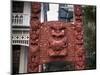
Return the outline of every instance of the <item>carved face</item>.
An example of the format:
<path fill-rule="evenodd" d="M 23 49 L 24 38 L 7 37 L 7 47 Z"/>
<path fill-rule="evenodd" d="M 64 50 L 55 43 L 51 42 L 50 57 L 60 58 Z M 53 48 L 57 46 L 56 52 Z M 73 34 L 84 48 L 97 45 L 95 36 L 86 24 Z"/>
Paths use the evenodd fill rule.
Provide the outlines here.
<path fill-rule="evenodd" d="M 49 48 L 51 51 L 49 51 L 49 55 L 51 55 L 52 56 L 52 52 L 53 52 L 53 56 L 59 55 L 58 56 L 61 55 L 62 51 L 67 49 L 65 49 L 67 47 L 67 38 L 66 38 L 66 27 L 64 26 L 65 25 L 59 22 L 58 23 L 52 23 L 50 24 L 50 31 L 49 32 L 50 32 L 50 39 L 49 39 Z M 65 53 L 66 54 L 66 52 Z M 51 54 L 50 54 L 51 53 Z"/>
<path fill-rule="evenodd" d="M 40 12 L 41 8 L 41 4 L 38 2 L 34 2 L 36 3 L 32 3 L 32 9 L 35 9 L 31 11 L 34 13 L 36 13 Z"/>
<path fill-rule="evenodd" d="M 66 30 L 65 26 L 64 26 L 60 23 L 56 24 L 52 24 L 50 27 L 51 33 L 51 37 L 56 40 L 59 40 L 64 38 L 65 34 L 65 28 Z"/>

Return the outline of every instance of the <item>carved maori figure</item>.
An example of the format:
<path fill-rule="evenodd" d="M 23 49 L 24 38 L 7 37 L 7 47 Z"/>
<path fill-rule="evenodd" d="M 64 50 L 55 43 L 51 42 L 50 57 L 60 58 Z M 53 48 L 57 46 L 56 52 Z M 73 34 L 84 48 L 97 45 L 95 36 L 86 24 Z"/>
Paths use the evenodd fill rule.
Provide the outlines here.
<path fill-rule="evenodd" d="M 63 61 L 70 62 L 74 65 L 75 69 L 76 70 L 81 69 L 85 69 L 85 54 L 83 37 L 83 29 L 82 10 L 80 5 L 76 5 L 74 6 L 75 20 L 74 24 L 64 22 L 56 21 L 46 22 L 41 24 L 39 19 L 40 17 L 41 8 L 41 4 L 36 2 L 32 3 L 32 5 L 31 20 L 30 25 L 31 23 L 30 30 L 30 38 L 29 51 L 28 72 L 39 72 L 39 65 L 40 65 L 54 61 Z M 42 70 L 41 71 L 42 73 Z"/>
<path fill-rule="evenodd" d="M 40 28 L 40 24 L 41 25 L 39 20 L 40 16 L 41 8 L 41 3 L 36 2 L 31 4 L 32 9 L 31 16 L 31 20 L 30 25 L 31 23 L 30 30 L 30 38 L 29 43 L 30 41 L 29 48 L 29 54 L 28 59 L 29 57 L 28 66 L 28 72 L 38 72 L 39 60 L 39 36 L 40 30 L 39 32 Z"/>
<path fill-rule="evenodd" d="M 84 47 L 83 34 L 83 28 L 82 30 L 83 26 L 83 22 L 82 24 L 83 20 L 82 17 L 83 19 L 82 14 L 82 7 L 80 5 L 76 5 L 74 6 L 75 14 L 75 25 L 76 23 L 75 28 L 76 39 L 76 43 L 75 47 L 77 51 L 75 53 L 75 66 L 76 70 L 79 69 L 85 69 L 85 52 Z"/>
<path fill-rule="evenodd" d="M 52 24 L 54 25 L 50 26 L 51 30 L 51 38 L 49 40 L 49 45 L 51 49 L 56 50 L 60 50 L 64 49 L 67 45 L 67 40 L 65 36 L 66 34 L 65 33 L 65 29 L 66 29 L 63 25 L 59 24 L 60 25 Z"/>

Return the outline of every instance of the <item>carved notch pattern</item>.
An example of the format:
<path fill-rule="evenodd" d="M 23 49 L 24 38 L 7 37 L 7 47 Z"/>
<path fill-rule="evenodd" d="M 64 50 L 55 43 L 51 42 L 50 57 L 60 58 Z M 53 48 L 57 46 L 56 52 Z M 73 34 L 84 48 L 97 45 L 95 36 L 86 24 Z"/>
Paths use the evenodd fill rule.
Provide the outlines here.
<path fill-rule="evenodd" d="M 78 69 L 85 69 L 85 52 L 83 44 L 84 44 L 83 37 L 83 28 L 82 30 L 83 26 L 83 22 L 82 11 L 82 7 L 80 5 L 76 5 L 74 6 L 75 16 L 75 37 L 76 35 L 75 39 L 76 37 L 75 42 L 76 42 L 75 47 L 76 51 L 75 52 L 75 68 Z"/>
<path fill-rule="evenodd" d="M 28 72 L 38 72 L 38 69 L 39 65 L 44 64 L 46 63 L 44 62 L 50 62 L 54 60 L 56 61 L 56 60 L 54 56 L 57 56 L 56 59 L 62 61 L 60 60 L 71 61 L 74 65 L 76 70 L 79 69 L 85 69 L 85 51 L 83 45 L 83 32 L 82 25 L 83 27 L 82 18 L 82 9 L 80 5 L 76 5 L 74 6 L 75 16 L 75 24 L 72 26 L 71 24 L 67 26 L 63 26 L 66 25 L 67 25 L 67 23 L 59 22 L 51 22 L 43 23 L 43 25 L 42 26 L 39 20 L 41 8 L 41 4 L 39 3 L 32 3 L 32 10 L 31 21 L 30 36 L 30 40 L 29 55 Z M 70 38 L 71 39 L 67 39 L 67 34 L 66 29 L 68 29 L 68 34 Z M 66 55 L 67 50 L 67 46 L 70 53 L 68 53 L 68 56 Z M 49 23 L 51 25 L 48 25 Z M 62 55 L 64 57 L 62 58 Z M 46 23 L 47 25 L 45 25 Z M 49 31 L 50 29 L 50 33 Z M 74 55 L 73 53 L 74 51 Z M 63 54 L 64 52 L 65 54 Z M 61 56 L 60 58 L 59 56 Z M 71 54 L 73 55 L 70 55 Z"/>
<path fill-rule="evenodd" d="M 32 13 L 31 11 L 31 20 L 30 25 L 31 23 L 30 30 L 30 34 L 29 47 L 29 57 L 28 68 L 28 72 L 38 72 L 39 58 L 39 37 L 40 25 L 40 21 L 39 21 L 41 9 L 40 10 L 41 6 L 41 3 L 35 2 L 31 4 L 32 11 L 31 9 Z"/>

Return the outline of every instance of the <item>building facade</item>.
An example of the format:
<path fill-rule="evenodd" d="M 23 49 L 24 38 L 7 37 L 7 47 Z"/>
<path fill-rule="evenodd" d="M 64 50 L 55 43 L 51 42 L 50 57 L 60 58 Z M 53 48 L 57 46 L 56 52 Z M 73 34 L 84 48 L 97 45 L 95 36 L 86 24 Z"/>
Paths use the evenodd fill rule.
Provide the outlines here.
<path fill-rule="evenodd" d="M 30 23 L 31 9 L 31 3 L 29 2 L 23 2 L 13 1 L 12 4 L 12 15 L 11 13 L 12 17 L 12 20 L 11 25 L 12 23 L 11 27 L 12 25 L 12 48 L 13 52 L 12 50 L 13 56 L 13 72 L 16 73 L 27 73 L 27 58 L 28 54 L 29 42 L 29 31 Z"/>

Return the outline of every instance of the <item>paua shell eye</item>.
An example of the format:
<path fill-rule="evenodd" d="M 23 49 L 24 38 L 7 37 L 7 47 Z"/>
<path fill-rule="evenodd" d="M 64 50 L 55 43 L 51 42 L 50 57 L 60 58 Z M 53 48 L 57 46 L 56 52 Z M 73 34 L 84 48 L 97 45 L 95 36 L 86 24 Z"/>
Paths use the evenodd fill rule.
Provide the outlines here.
<path fill-rule="evenodd" d="M 64 30 L 61 30 L 61 32 L 64 32 Z"/>

